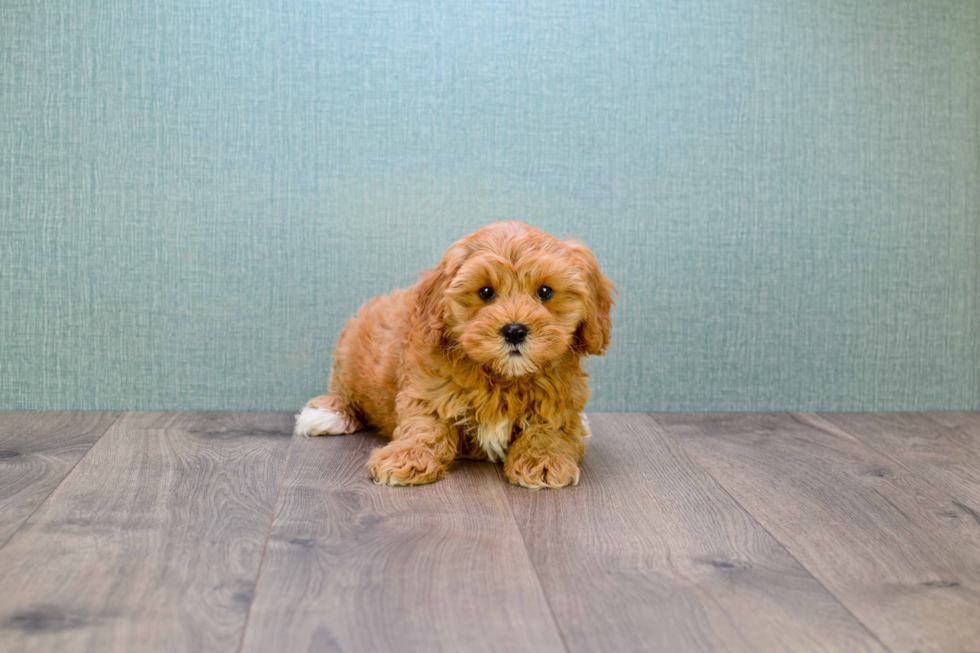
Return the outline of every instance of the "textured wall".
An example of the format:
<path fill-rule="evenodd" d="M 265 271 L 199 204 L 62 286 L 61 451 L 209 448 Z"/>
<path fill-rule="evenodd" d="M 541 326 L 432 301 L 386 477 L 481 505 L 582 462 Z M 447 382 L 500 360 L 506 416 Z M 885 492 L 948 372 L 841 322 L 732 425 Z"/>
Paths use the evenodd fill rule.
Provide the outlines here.
<path fill-rule="evenodd" d="M 498 1 L 400 1 L 3 0 L 0 9 L 0 400 L 2 408 L 293 409 L 325 388 L 333 339 L 347 316 L 366 298 L 409 283 L 457 237 L 495 219 L 518 219 L 589 242 L 620 289 L 611 353 L 593 362 L 593 410 L 863 409 L 980 408 L 980 2 L 963 1 L 841 0 Z"/>

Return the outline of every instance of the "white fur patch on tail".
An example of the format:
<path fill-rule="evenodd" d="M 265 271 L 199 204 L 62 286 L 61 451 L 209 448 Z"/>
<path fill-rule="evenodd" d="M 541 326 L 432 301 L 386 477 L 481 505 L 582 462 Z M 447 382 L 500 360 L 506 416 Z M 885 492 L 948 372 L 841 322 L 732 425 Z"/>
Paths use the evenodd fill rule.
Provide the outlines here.
<path fill-rule="evenodd" d="M 307 406 L 296 417 L 294 433 L 304 436 L 337 435 L 353 433 L 357 428 L 357 423 L 352 417 L 344 413 L 326 409 Z"/>

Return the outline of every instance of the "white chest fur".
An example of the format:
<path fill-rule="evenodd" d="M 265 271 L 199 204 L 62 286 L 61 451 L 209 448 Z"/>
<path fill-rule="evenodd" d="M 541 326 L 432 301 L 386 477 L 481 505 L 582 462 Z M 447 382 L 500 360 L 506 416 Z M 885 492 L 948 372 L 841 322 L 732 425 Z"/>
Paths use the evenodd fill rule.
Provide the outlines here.
<path fill-rule="evenodd" d="M 477 430 L 477 441 L 491 462 L 495 462 L 503 460 L 508 446 L 509 446 L 512 432 L 512 426 L 511 422 L 505 419 L 487 424 L 479 424 Z"/>

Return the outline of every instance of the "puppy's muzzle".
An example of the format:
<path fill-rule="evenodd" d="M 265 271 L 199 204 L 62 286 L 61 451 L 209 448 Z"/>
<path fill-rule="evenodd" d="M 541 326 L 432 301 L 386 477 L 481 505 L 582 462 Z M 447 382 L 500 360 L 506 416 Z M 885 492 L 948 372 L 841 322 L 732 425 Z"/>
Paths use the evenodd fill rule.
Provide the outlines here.
<path fill-rule="evenodd" d="M 523 342 L 526 338 L 528 331 L 527 327 L 523 324 L 511 323 L 502 328 L 501 333 L 506 342 L 513 345 L 517 345 Z"/>

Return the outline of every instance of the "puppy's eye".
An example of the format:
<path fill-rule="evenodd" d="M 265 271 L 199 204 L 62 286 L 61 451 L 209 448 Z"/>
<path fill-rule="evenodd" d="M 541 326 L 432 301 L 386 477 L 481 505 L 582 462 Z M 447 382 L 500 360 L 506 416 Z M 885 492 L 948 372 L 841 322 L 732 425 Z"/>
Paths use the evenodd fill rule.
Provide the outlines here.
<path fill-rule="evenodd" d="M 489 287 L 484 287 L 479 289 L 478 293 L 481 299 L 485 301 L 491 300 L 494 296 L 494 292 L 493 288 Z"/>
<path fill-rule="evenodd" d="M 543 301 L 550 299 L 553 295 L 553 290 L 547 286 L 543 286 L 537 290 L 537 297 Z"/>

